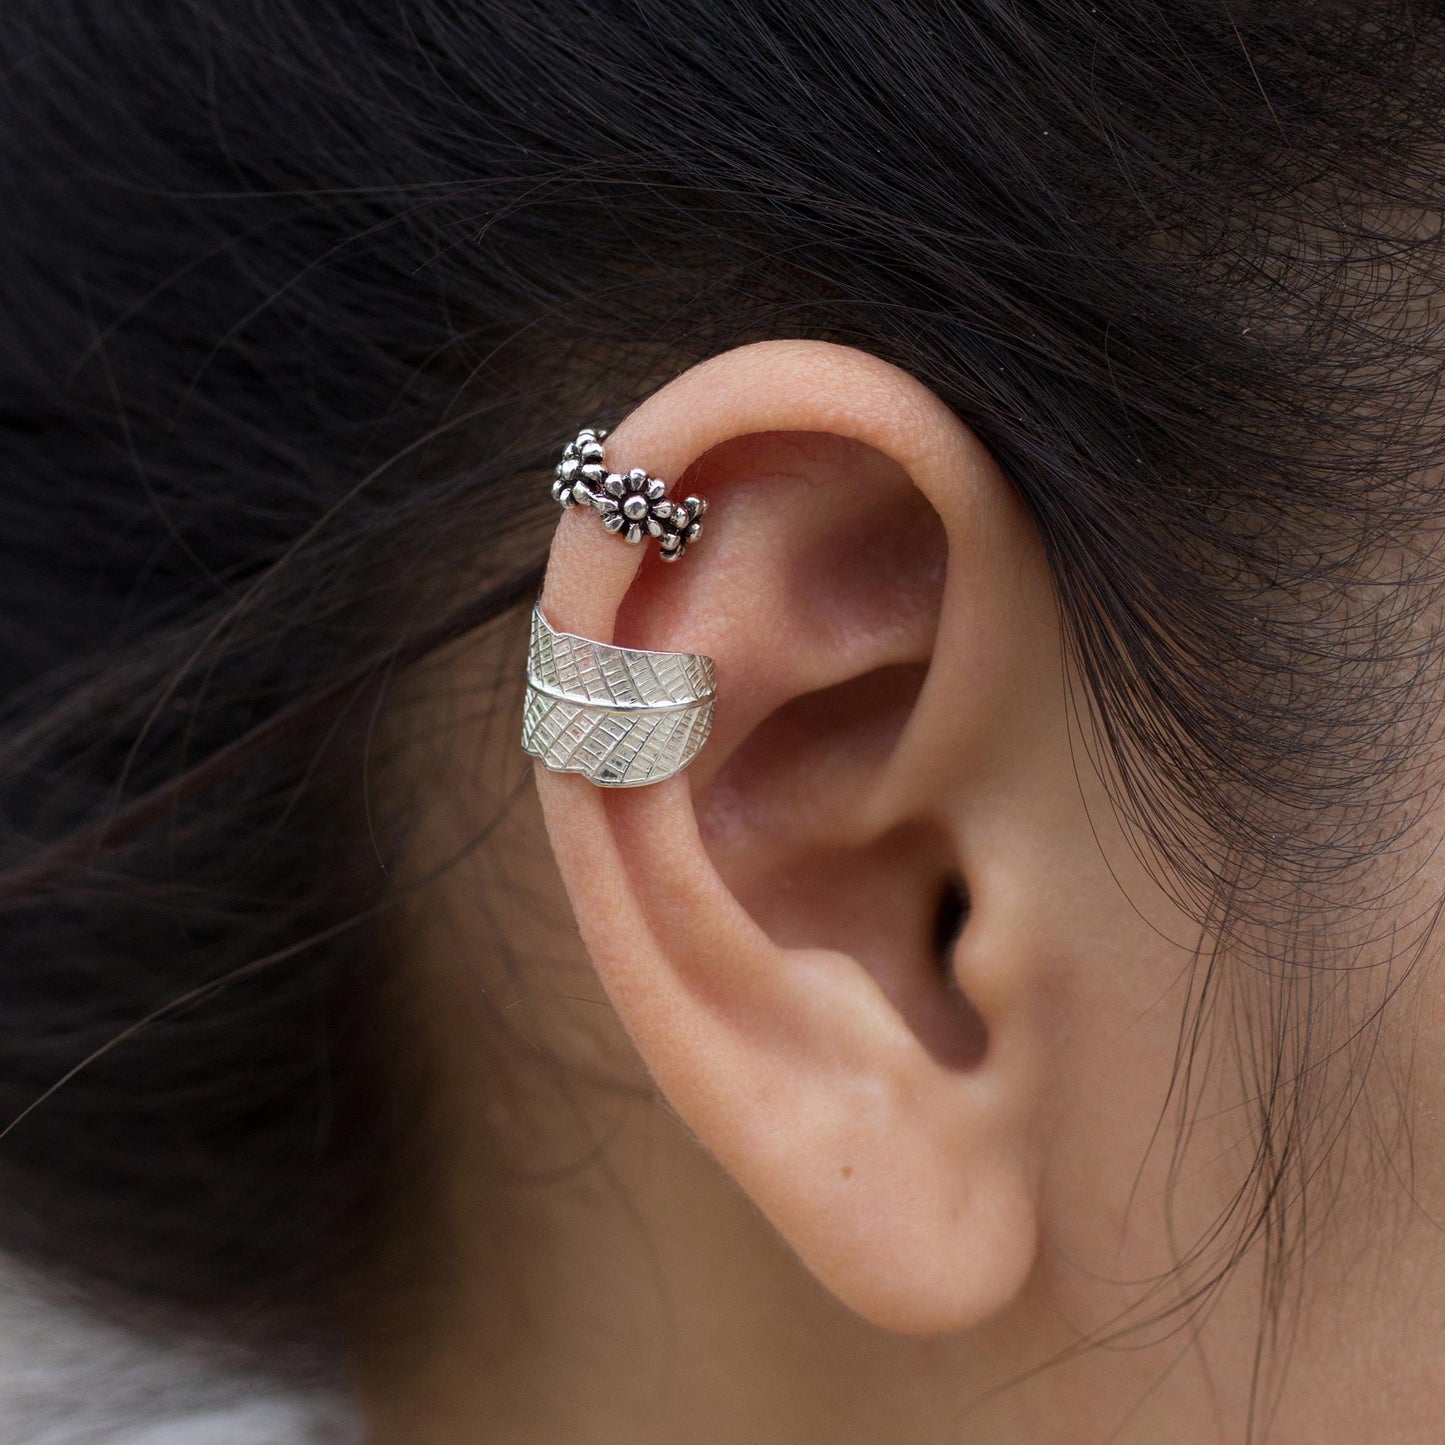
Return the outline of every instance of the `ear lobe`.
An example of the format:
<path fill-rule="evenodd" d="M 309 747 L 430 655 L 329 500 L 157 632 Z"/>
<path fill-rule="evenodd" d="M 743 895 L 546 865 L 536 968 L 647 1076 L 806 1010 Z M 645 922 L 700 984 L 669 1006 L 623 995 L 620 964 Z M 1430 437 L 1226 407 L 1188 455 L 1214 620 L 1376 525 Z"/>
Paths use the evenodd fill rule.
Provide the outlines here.
<path fill-rule="evenodd" d="M 543 602 L 556 626 L 624 645 L 702 651 L 718 660 L 719 692 L 714 736 L 686 775 L 636 791 L 604 792 L 575 777 L 538 774 L 548 833 L 586 944 L 615 1007 L 670 1105 L 748 1192 L 822 1282 L 862 1315 L 893 1330 L 936 1331 L 968 1327 L 1005 1306 L 1027 1279 L 1037 1247 L 1038 1036 L 1030 1001 L 1036 959 L 1023 896 L 973 864 L 989 828 L 969 815 L 972 788 L 996 816 L 1006 779 L 1038 773 L 1029 752 L 1058 742 L 1030 713 L 1059 670 L 1050 585 L 1026 514 L 976 439 L 918 383 L 871 357 L 839 347 L 774 342 L 717 357 L 657 393 L 609 439 L 609 461 L 684 480 L 665 454 L 692 464 L 683 486 L 713 499 L 707 536 L 679 567 L 653 566 L 573 514 L 560 527 Z M 954 977 L 954 958 L 976 961 Z"/>

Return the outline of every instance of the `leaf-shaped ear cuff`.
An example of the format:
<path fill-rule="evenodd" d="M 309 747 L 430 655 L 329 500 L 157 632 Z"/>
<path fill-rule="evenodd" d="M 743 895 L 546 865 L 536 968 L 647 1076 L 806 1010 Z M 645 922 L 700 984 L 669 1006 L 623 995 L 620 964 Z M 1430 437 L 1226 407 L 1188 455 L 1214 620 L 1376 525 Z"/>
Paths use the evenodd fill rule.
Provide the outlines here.
<path fill-rule="evenodd" d="M 532 615 L 522 747 L 550 771 L 579 773 L 598 786 L 614 788 L 639 787 L 675 776 L 694 759 L 711 730 L 716 692 L 716 666 L 711 658 L 697 654 L 624 648 L 557 631 L 548 622 L 538 604 Z"/>
<path fill-rule="evenodd" d="M 637 467 L 623 473 L 609 472 L 604 461 L 603 430 L 584 428 L 566 447 L 553 479 L 552 496 L 564 510 L 580 505 L 591 506 L 601 516 L 607 530 L 636 545 L 650 535 L 658 539 L 663 561 L 678 561 L 702 533 L 701 518 L 708 508 L 705 500 L 690 495 L 678 503 L 667 498 L 668 484 Z"/>

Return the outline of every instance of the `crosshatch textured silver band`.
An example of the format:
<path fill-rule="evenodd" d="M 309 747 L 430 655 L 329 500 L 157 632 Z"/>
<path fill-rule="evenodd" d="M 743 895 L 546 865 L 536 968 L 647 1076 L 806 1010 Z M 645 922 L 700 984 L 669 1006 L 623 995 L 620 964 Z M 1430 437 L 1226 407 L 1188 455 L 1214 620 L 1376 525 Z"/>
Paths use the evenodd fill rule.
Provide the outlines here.
<path fill-rule="evenodd" d="M 712 658 L 689 653 L 624 648 L 557 631 L 547 622 L 539 604 L 533 611 L 521 746 L 551 771 L 579 773 L 598 786 L 620 788 L 642 786 L 674 776 L 692 762 L 711 731 L 716 697 L 716 667 Z"/>
<path fill-rule="evenodd" d="M 624 473 L 610 472 L 604 461 L 603 430 L 585 427 L 566 447 L 553 477 L 552 496 L 565 511 L 580 505 L 590 506 L 600 515 L 607 530 L 636 545 L 650 536 L 658 540 L 661 560 L 677 562 L 702 534 L 701 518 L 709 506 L 705 500 L 691 495 L 676 503 L 667 497 L 667 483 L 636 467 Z"/>

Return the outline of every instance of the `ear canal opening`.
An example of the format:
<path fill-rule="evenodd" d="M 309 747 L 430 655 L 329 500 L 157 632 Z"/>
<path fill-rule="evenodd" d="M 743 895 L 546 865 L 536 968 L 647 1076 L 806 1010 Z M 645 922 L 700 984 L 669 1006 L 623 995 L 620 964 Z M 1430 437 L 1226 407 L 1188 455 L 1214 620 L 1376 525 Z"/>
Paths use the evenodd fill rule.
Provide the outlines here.
<path fill-rule="evenodd" d="M 950 1041 L 950 1061 L 959 1066 L 975 1067 L 982 1062 L 988 1047 L 987 1026 L 981 1014 L 959 985 L 953 964 L 957 945 L 967 925 L 971 910 L 971 899 L 965 881 L 955 872 L 947 877 L 939 891 L 932 921 L 932 940 L 935 962 L 951 1016 Z"/>
<path fill-rule="evenodd" d="M 968 918 L 971 905 L 968 891 L 961 877 L 955 874 L 948 877 L 940 890 L 933 920 L 933 945 L 942 970 L 951 976 L 951 956 Z"/>

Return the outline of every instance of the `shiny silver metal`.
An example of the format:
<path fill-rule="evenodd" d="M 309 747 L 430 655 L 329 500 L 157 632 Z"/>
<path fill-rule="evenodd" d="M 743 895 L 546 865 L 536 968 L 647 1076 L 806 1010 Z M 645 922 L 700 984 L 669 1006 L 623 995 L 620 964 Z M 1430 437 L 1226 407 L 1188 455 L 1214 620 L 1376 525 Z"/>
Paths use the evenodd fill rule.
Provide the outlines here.
<path fill-rule="evenodd" d="M 716 668 L 713 659 L 696 654 L 624 648 L 557 631 L 547 621 L 539 604 L 533 612 L 521 746 L 551 771 L 579 773 L 598 786 L 616 788 L 643 786 L 670 778 L 688 766 L 703 745 L 712 726 L 716 693 Z"/>
<path fill-rule="evenodd" d="M 678 503 L 667 498 L 667 483 L 636 467 L 624 473 L 609 472 L 604 461 L 604 430 L 585 428 L 566 447 L 553 477 L 552 496 L 565 511 L 579 505 L 589 505 L 601 516 L 607 530 L 636 545 L 650 535 L 658 539 L 663 561 L 677 561 L 702 534 L 701 518 L 708 508 L 705 500 L 690 495 Z"/>

